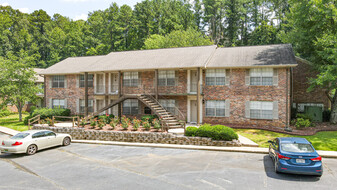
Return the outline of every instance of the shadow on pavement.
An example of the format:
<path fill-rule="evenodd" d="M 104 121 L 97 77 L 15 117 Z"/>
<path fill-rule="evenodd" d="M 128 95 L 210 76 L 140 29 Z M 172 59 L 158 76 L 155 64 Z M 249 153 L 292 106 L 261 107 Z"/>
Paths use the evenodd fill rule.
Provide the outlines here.
<path fill-rule="evenodd" d="M 13 159 L 27 156 L 28 157 L 34 157 L 34 155 L 50 150 L 55 149 L 62 147 L 63 146 L 54 146 L 56 147 L 46 148 L 48 149 L 39 150 L 33 155 L 28 155 L 24 153 L 17 154 L 9 153 L 2 152 L 0 155 L 0 159 Z"/>
<path fill-rule="evenodd" d="M 272 160 L 269 156 L 270 155 L 265 155 L 263 159 L 264 164 L 264 168 L 267 176 L 270 178 L 278 179 L 279 180 L 292 181 L 296 181 L 315 182 L 320 180 L 320 178 L 319 177 L 310 175 L 299 175 L 295 174 L 279 173 L 280 174 L 275 173 L 274 168 L 274 164 Z"/>

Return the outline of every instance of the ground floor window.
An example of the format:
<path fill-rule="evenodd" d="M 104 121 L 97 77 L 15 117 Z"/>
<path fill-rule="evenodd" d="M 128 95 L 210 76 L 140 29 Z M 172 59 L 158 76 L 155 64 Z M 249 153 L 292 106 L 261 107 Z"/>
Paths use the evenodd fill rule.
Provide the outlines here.
<path fill-rule="evenodd" d="M 273 102 L 265 101 L 251 101 L 250 104 L 250 118 L 255 119 L 273 119 Z"/>
<path fill-rule="evenodd" d="M 160 102 L 159 103 L 169 112 L 173 114 L 175 114 L 175 109 L 176 111 L 175 106 L 175 100 L 173 99 L 168 99 L 166 100 L 162 99 L 158 101 Z"/>
<path fill-rule="evenodd" d="M 136 99 L 128 99 L 123 102 L 123 115 L 133 115 L 138 114 L 138 100 Z"/>
<path fill-rule="evenodd" d="M 207 100 L 206 103 L 206 116 L 211 117 L 225 117 L 225 100 Z"/>
<path fill-rule="evenodd" d="M 80 113 L 85 113 L 85 100 L 80 100 L 79 103 L 80 109 Z M 88 111 L 89 113 L 93 112 L 93 100 L 88 100 Z"/>
<path fill-rule="evenodd" d="M 52 108 L 65 108 L 65 100 L 63 99 L 53 99 L 52 102 Z"/>

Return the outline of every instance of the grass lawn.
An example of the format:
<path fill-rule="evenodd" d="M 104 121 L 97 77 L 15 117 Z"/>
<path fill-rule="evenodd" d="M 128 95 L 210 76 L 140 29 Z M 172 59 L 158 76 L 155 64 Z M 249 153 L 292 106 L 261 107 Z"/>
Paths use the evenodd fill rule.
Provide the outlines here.
<path fill-rule="evenodd" d="M 290 135 L 263 130 L 251 129 L 234 129 L 237 133 L 241 135 L 250 139 L 255 142 L 261 147 L 269 147 L 268 140 L 271 140 L 277 137 L 301 137 L 305 138 L 311 142 L 312 142 L 313 146 L 318 150 L 337 151 L 337 131 L 325 132 L 319 132 L 314 135 L 310 136 L 302 136 Z"/>
<path fill-rule="evenodd" d="M 5 117 L 1 117 L 0 120 L 0 126 L 10 128 L 19 131 L 23 131 L 28 130 L 28 126 L 26 125 L 24 125 L 23 121 L 21 122 L 19 122 L 19 115 L 17 114 L 13 114 Z M 24 119 L 29 114 L 22 114 L 22 118 Z"/>

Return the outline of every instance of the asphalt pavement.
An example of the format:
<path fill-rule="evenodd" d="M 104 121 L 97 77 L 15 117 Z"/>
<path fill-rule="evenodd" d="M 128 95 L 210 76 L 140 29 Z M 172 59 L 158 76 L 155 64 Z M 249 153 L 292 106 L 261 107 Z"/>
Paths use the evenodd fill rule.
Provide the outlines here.
<path fill-rule="evenodd" d="M 4 153 L 0 155 L 0 189 L 8 190 L 15 189 L 112 189 L 199 189 L 205 190 L 210 189 L 283 189 L 334 189 L 337 185 L 337 164 L 336 159 L 323 158 L 324 168 L 324 173 L 322 177 L 294 175 L 288 174 L 276 174 L 273 169 L 273 164 L 268 155 L 263 154 L 228 152 L 161 148 L 89 144 L 73 144 L 66 147 L 58 147 L 41 151 L 32 156 L 8 154 Z"/>

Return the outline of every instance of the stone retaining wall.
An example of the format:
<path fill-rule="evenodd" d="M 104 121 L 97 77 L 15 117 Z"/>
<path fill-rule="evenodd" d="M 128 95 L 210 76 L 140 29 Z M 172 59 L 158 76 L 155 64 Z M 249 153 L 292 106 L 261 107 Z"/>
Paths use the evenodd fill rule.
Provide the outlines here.
<path fill-rule="evenodd" d="M 78 140 L 90 140 L 113 141 L 127 142 L 150 143 L 173 144 L 190 145 L 213 146 L 241 146 L 241 144 L 238 140 L 228 141 L 216 141 L 209 138 L 199 137 L 193 137 L 179 136 L 172 134 L 168 133 L 152 132 L 131 132 L 109 131 L 85 130 L 81 128 L 59 127 L 48 127 L 37 124 L 33 126 L 33 130 L 34 129 L 42 130 L 41 129 L 53 131 L 57 133 L 66 133 L 71 135 L 73 139 Z"/>

